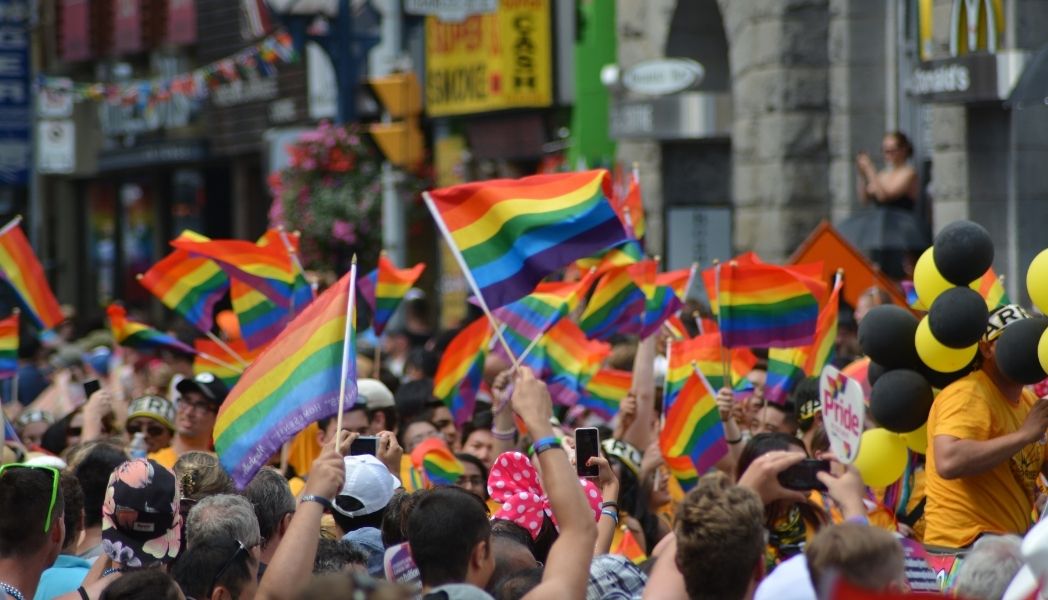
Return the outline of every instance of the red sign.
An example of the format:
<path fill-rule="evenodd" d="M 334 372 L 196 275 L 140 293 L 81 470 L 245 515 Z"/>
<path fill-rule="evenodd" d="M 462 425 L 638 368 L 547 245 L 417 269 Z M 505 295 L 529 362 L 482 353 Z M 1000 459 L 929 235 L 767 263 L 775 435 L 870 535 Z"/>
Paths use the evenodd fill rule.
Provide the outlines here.
<path fill-rule="evenodd" d="M 142 50 L 142 21 L 141 0 L 114 0 L 114 50 L 118 53 L 133 53 Z"/>
<path fill-rule="evenodd" d="M 63 61 L 80 61 L 89 59 L 91 55 L 89 23 L 90 0 L 62 0 L 61 7 L 61 35 L 60 54 Z"/>
<path fill-rule="evenodd" d="M 196 0 L 169 0 L 168 4 L 167 25 L 167 41 L 174 44 L 192 44 L 196 42 L 197 36 L 196 7 Z"/>

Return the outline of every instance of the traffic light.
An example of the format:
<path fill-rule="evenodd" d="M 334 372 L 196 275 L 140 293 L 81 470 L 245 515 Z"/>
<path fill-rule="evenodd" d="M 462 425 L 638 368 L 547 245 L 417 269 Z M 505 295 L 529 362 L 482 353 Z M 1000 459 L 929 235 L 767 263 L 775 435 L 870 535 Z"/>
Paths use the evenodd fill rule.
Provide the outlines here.
<path fill-rule="evenodd" d="M 398 73 L 369 79 L 369 83 L 376 97 L 391 121 L 369 125 L 370 134 L 388 160 L 394 165 L 404 168 L 413 168 L 421 162 L 424 156 L 424 137 L 420 129 L 418 119 L 421 109 L 421 90 L 416 76 L 412 73 Z"/>

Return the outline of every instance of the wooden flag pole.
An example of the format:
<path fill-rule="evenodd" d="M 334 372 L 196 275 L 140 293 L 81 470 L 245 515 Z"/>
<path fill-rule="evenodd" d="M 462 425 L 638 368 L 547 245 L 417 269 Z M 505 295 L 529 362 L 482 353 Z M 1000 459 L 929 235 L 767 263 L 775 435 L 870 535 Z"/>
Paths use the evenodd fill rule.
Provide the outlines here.
<path fill-rule="evenodd" d="M 532 339 L 528 346 L 524 349 L 519 357 L 516 357 L 512 365 L 511 369 L 515 371 L 523 361 L 545 336 L 545 332 L 542 332 L 541 334 Z"/>
<path fill-rule="evenodd" d="M 357 264 L 357 259 L 355 254 L 352 259 L 346 310 L 346 323 L 344 331 L 343 350 L 339 389 L 338 408 L 336 420 L 335 451 L 341 453 L 340 443 L 346 392 L 346 385 L 349 374 L 349 360 L 354 314 L 355 291 Z"/>
<path fill-rule="evenodd" d="M 724 343 L 722 335 L 720 348 L 721 352 L 722 374 L 724 385 L 729 388 L 733 388 L 732 374 L 730 368 L 730 354 Z M 718 327 L 720 330 L 721 320 L 721 316 L 723 312 L 723 306 L 721 302 L 721 287 L 720 283 L 721 269 L 721 263 L 716 259 L 712 262 L 715 269 L 715 294 L 718 300 L 718 311 L 717 315 L 718 321 Z"/>
<path fill-rule="evenodd" d="M 377 338 L 373 356 L 373 377 L 376 379 L 380 379 L 381 360 L 381 338 Z"/>
<path fill-rule="evenodd" d="M 291 259 L 293 265 L 298 273 L 301 274 L 304 280 L 309 283 L 305 276 L 305 272 L 297 253 L 291 243 L 283 226 L 282 225 L 277 228 L 282 242 Z M 315 300 L 316 294 L 316 290 L 311 284 L 310 289 Z M 291 308 L 292 317 L 295 317 L 295 307 L 293 302 Z M 294 300 L 294 285 L 292 285 L 292 300 Z"/>
<path fill-rule="evenodd" d="M 235 371 L 242 373 L 244 369 L 242 367 L 234 365 L 225 361 L 206 352 L 202 352 L 198 351 L 197 354 L 201 357 L 216 364 Z"/>
<path fill-rule="evenodd" d="M 244 369 L 250 364 L 234 350 L 211 331 L 206 331 L 205 333 L 210 340 L 214 342 L 233 357 Z"/>

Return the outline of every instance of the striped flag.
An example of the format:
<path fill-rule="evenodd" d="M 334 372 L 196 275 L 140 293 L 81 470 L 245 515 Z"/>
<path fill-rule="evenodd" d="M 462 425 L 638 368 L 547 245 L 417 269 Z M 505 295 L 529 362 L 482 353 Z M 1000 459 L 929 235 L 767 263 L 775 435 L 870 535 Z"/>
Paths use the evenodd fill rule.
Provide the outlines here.
<path fill-rule="evenodd" d="M 804 281 L 788 269 L 767 264 L 739 264 L 734 262 L 719 265 L 719 303 L 719 328 L 725 347 L 789 347 L 810 344 L 813 339 L 818 317 L 819 307 L 818 301 Z"/>
<path fill-rule="evenodd" d="M 579 399 L 579 404 L 591 410 L 606 420 L 611 420 L 618 412 L 621 401 L 629 394 L 632 382 L 632 372 L 608 368 L 600 370 L 589 379 Z"/>
<path fill-rule="evenodd" d="M 681 457 L 688 457 L 694 468 L 694 472 L 700 476 L 710 469 L 729 452 L 713 390 L 699 371 L 694 367 L 674 403 L 665 413 L 664 423 L 659 438 L 660 448 L 672 473 L 677 476 L 679 472 L 686 476 L 682 479 L 677 477 L 683 488 L 694 483 L 681 461 L 672 461 Z"/>
<path fill-rule="evenodd" d="M 361 297 L 368 304 L 372 311 L 372 327 L 376 336 L 381 336 L 386 325 L 407 293 L 421 275 L 426 267 L 425 263 L 420 263 L 409 269 L 398 269 L 383 251 L 379 256 L 377 268 L 360 279 L 358 283 Z"/>
<path fill-rule="evenodd" d="M 0 379 L 12 377 L 17 373 L 18 368 L 19 326 L 19 312 L 17 311 L 9 317 L 0 320 Z"/>
<path fill-rule="evenodd" d="M 127 318 L 126 308 L 117 304 L 111 304 L 106 310 L 114 340 L 117 344 L 131 348 L 142 350 L 172 349 L 187 354 L 194 354 L 195 350 L 175 337 L 144 324 Z"/>
<path fill-rule="evenodd" d="M 13 287 L 22 306 L 37 325 L 43 329 L 53 328 L 64 320 L 59 304 L 48 284 L 42 267 L 19 224 L 21 218 L 16 218 L 0 231 L 0 277 Z"/>
<path fill-rule="evenodd" d="M 493 334 L 490 324 L 486 318 L 479 318 L 461 330 L 452 340 L 443 353 L 434 378 L 434 396 L 442 401 L 451 411 L 456 424 L 460 425 L 472 419 L 477 395 L 482 379 L 484 364 Z"/>
<path fill-rule="evenodd" d="M 198 329 L 205 332 L 211 331 L 214 324 L 214 305 L 222 299 L 229 287 L 229 279 L 217 264 L 205 258 L 192 257 L 188 252 L 176 249 L 151 267 L 148 271 L 138 277 L 139 283 L 158 298 L 165 306 L 179 314 Z"/>

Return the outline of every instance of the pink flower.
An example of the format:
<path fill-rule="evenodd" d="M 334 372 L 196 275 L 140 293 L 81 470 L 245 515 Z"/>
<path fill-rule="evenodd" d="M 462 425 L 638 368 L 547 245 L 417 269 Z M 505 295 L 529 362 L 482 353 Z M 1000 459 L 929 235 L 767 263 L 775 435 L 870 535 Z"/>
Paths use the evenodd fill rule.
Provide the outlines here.
<path fill-rule="evenodd" d="M 354 244 L 356 241 L 356 234 L 354 225 L 344 220 L 337 219 L 332 222 L 332 236 L 349 244 Z"/>
<path fill-rule="evenodd" d="M 138 459 L 128 461 L 119 466 L 116 472 L 118 479 L 130 487 L 137 489 L 142 489 L 149 485 L 153 480 L 154 474 L 152 465 L 145 459 Z"/>
<path fill-rule="evenodd" d="M 268 215 L 269 222 L 271 226 L 286 225 L 282 199 L 277 195 L 273 200 Z"/>
<path fill-rule="evenodd" d="M 181 538 L 180 536 L 182 519 L 177 507 L 173 505 L 175 518 L 170 528 L 166 531 L 164 535 L 146 542 L 142 547 L 143 551 L 153 557 L 165 562 L 165 559 L 174 559 L 179 554 Z"/>

